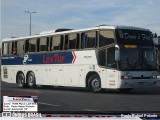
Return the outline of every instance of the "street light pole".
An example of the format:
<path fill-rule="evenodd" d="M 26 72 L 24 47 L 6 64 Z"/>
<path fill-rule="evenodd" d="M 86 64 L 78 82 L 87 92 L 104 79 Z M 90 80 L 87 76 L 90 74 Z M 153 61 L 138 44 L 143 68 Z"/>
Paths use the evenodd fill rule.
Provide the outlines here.
<path fill-rule="evenodd" d="M 31 37 L 31 15 L 34 13 L 38 13 L 36 12 L 24 11 L 24 12 L 29 14 L 30 16 L 30 27 L 29 32 Z"/>

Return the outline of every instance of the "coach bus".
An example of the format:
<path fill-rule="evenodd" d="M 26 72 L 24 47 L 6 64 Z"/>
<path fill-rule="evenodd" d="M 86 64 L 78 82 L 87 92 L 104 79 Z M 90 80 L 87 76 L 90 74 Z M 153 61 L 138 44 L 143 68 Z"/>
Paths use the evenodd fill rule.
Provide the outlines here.
<path fill-rule="evenodd" d="M 157 54 L 157 58 L 158 68 L 159 72 L 158 70 L 158 77 L 160 74 L 160 38 L 156 37 L 153 36 L 154 46 L 155 44 Z"/>
<path fill-rule="evenodd" d="M 154 44 L 152 38 L 151 32 L 147 29 L 137 27 L 123 26 L 117 26 L 101 25 L 90 28 L 77 30 L 69 29 L 59 29 L 53 32 L 45 32 L 38 35 L 17 38 L 5 39 L 2 42 L 2 67 L 1 65 L 2 80 L 6 82 L 12 83 L 16 83 L 20 88 L 27 87 L 33 88 L 39 85 L 61 86 L 76 87 L 85 87 L 90 90 L 94 92 L 98 92 L 104 89 L 117 89 L 121 91 L 129 91 L 134 88 L 141 87 L 152 87 L 156 86 L 157 78 L 157 71 L 156 54 Z"/>

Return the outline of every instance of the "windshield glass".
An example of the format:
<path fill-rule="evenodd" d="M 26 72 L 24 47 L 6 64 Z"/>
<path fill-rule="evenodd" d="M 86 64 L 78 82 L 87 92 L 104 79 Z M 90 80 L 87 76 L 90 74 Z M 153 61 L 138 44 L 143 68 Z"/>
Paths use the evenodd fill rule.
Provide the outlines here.
<path fill-rule="evenodd" d="M 129 45 L 121 45 L 120 48 L 120 54 L 119 69 L 122 70 L 148 70 L 146 71 L 151 70 L 156 70 L 156 60 L 154 52 L 154 48 L 151 46 L 145 46 Z"/>

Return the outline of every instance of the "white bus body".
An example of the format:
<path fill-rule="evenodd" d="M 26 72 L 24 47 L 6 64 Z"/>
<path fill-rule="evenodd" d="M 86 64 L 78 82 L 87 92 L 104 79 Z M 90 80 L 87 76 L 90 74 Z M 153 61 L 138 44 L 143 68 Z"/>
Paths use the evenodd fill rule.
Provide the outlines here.
<path fill-rule="evenodd" d="M 103 47 L 103 43 L 100 42 L 100 37 L 101 31 L 113 31 L 115 40 L 119 38 L 116 37 L 116 30 L 143 31 L 147 32 L 151 32 L 149 30 L 135 27 L 105 26 L 97 26 L 97 27 L 85 29 L 56 32 L 47 33 L 38 35 L 18 38 L 7 39 L 3 40 L 3 45 L 2 63 L 1 70 L 2 80 L 9 83 L 17 83 L 21 87 L 34 87 L 37 85 L 65 86 L 76 87 L 85 87 L 90 88 L 93 92 L 97 92 L 103 89 L 112 89 L 129 90 L 133 88 L 140 87 L 144 86 L 149 87 L 155 86 L 157 81 L 157 71 L 154 65 L 154 62 L 156 58 L 154 50 L 154 45 L 148 45 L 148 42 L 143 48 L 139 48 L 139 44 L 128 44 L 123 45 L 122 43 L 114 42 L 110 44 L 106 43 Z M 51 38 L 55 36 L 62 36 L 62 49 L 57 50 L 55 44 L 53 43 L 55 50 L 48 49 L 47 46 L 52 47 L 51 43 L 56 41 L 56 38 Z M 140 50 L 140 53 L 131 59 L 126 57 L 127 58 L 122 59 L 124 55 L 129 54 L 133 54 L 134 48 L 136 52 Z M 128 41 L 131 40 L 138 39 L 137 34 L 128 36 L 126 32 L 124 32 L 124 36 L 120 35 L 124 40 L 126 37 L 130 37 Z M 77 44 L 78 47 L 74 49 L 70 49 L 70 45 L 74 45 L 72 40 L 73 35 L 71 34 L 76 34 L 76 38 L 75 47 Z M 95 32 L 95 42 L 96 43 L 89 43 L 90 38 L 94 33 L 87 33 L 91 31 Z M 18 41 L 25 41 L 23 47 L 18 48 Z M 119 57 L 116 61 L 116 52 L 113 53 L 113 49 L 118 50 Z M 46 38 L 45 46 L 40 44 L 42 38 Z M 27 39 L 29 42 L 29 46 L 30 52 L 26 51 Z M 84 46 L 82 46 L 83 32 L 85 35 L 85 42 Z M 34 43 L 30 40 L 36 39 L 35 46 L 33 47 Z M 143 62 L 134 63 L 134 61 L 139 60 L 139 59 Z M 15 48 L 19 50 L 20 54 L 14 51 Z M 130 52 L 124 54 L 123 49 L 127 51 L 132 51 Z M 144 60 L 142 60 L 144 55 L 145 57 L 146 61 L 143 65 Z M 65 44 L 67 43 L 68 49 L 65 49 Z M 149 40 L 147 34 L 144 38 Z M 46 51 L 40 51 L 44 47 Z M 138 58 L 137 56 L 141 55 L 142 51 L 142 57 Z M 147 57 L 148 55 L 152 57 L 151 59 Z M 114 63 L 116 67 L 111 67 Z M 35 52 L 31 51 L 34 49 L 36 50 Z M 122 63 L 124 64 L 123 66 L 119 65 Z M 125 66 L 130 66 L 126 69 Z M 115 60 L 112 63 L 114 57 Z M 100 48 L 100 44 L 102 45 Z M 108 56 L 111 55 L 111 57 Z"/>

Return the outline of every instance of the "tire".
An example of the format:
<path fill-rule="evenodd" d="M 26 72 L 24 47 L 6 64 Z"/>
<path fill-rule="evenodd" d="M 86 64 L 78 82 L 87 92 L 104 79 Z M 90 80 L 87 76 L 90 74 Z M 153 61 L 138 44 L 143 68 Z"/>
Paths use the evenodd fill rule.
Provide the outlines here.
<path fill-rule="evenodd" d="M 30 72 L 27 76 L 27 86 L 30 88 L 35 88 L 36 86 L 36 81 L 35 74 L 32 72 Z"/>
<path fill-rule="evenodd" d="M 89 84 L 88 82 L 89 89 L 93 92 L 100 92 L 101 90 L 101 82 L 100 77 L 96 74 L 92 75 L 89 79 Z"/>
<path fill-rule="evenodd" d="M 18 73 L 17 79 L 17 83 L 20 88 L 24 88 L 25 86 L 25 77 L 23 73 L 21 72 L 22 73 Z"/>
<path fill-rule="evenodd" d="M 129 92 L 134 88 L 122 88 L 118 89 L 119 91 L 125 93 Z"/>

